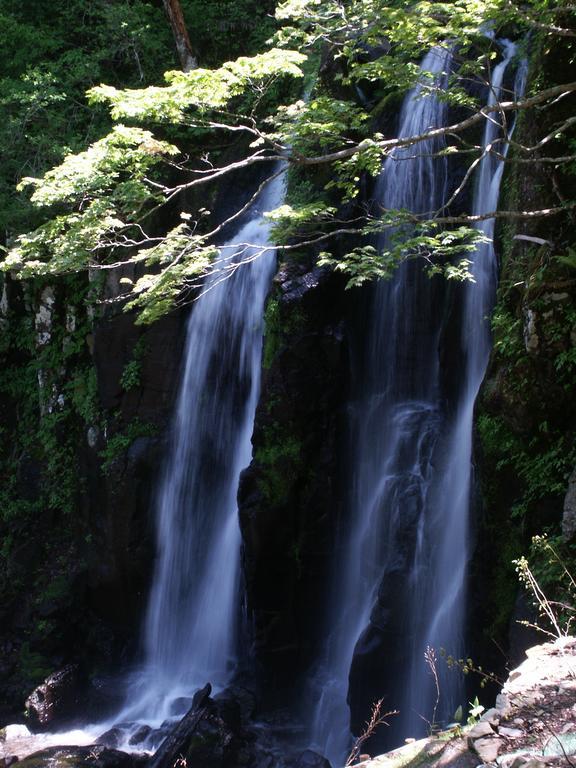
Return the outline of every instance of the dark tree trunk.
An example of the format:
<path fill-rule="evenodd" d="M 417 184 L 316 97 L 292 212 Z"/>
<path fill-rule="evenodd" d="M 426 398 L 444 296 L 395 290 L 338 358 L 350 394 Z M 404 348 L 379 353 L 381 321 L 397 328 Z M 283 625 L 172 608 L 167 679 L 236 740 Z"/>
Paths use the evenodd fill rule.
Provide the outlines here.
<path fill-rule="evenodd" d="M 196 56 L 193 51 L 188 32 L 179 0 L 163 0 L 163 4 L 169 19 L 176 45 L 177 50 L 183 71 L 187 72 L 198 67 L 198 62 Z"/>

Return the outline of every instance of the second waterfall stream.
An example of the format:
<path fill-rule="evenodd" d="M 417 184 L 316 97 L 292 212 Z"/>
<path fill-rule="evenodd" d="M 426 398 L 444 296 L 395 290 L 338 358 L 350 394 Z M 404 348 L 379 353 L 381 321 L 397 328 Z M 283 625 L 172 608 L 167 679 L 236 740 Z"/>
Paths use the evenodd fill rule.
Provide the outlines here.
<path fill-rule="evenodd" d="M 471 268 L 474 282 L 454 290 L 441 278 L 428 278 L 420 261 L 402 263 L 393 278 L 374 287 L 370 305 L 356 324 L 356 353 L 354 357 L 348 464 L 351 468 L 348 520 L 343 523 L 325 627 L 329 644 L 312 683 L 311 741 L 336 765 L 343 764 L 350 745 L 350 730 L 361 733 L 373 703 L 384 696 L 384 711 L 393 709 L 380 746 L 398 746 L 404 738 L 426 734 L 427 723 L 451 720 L 463 696 L 462 678 L 438 661 L 441 696 L 438 704 L 435 679 L 424 657 L 443 648 L 456 659 L 464 653 L 466 578 L 470 550 L 469 529 L 472 483 L 472 436 L 474 403 L 488 363 L 490 344 L 490 313 L 495 296 L 497 267 L 492 240 L 494 224 L 482 226 L 487 242 L 476 250 Z M 440 210 L 451 194 L 447 159 L 441 155 L 442 138 L 397 151 L 385 161 L 374 195 L 380 209 L 404 209 L 420 215 Z M 452 61 L 451 50 L 435 48 L 422 60 L 423 79 L 405 98 L 399 121 L 399 137 L 418 135 L 447 124 L 447 102 L 425 92 L 428 86 L 446 89 Z M 478 167 L 473 209 L 476 214 L 495 211 L 504 164 L 488 152 Z M 515 54 L 514 44 L 503 42 L 503 60 L 493 69 L 488 104 L 501 97 L 504 77 Z M 497 119 L 487 120 L 482 145 L 491 146 L 503 133 Z M 515 89 L 523 89 L 524 66 L 520 67 Z M 506 141 L 494 146 L 500 156 L 507 154 Z M 378 246 L 385 250 L 390 237 L 383 234 Z"/>

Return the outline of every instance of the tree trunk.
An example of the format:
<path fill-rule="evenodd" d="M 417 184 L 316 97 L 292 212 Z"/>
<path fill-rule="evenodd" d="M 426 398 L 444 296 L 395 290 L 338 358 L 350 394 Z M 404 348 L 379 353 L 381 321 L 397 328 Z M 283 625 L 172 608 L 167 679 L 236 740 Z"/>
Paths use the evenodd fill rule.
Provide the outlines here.
<path fill-rule="evenodd" d="M 179 0 L 163 0 L 163 4 L 169 19 L 175 41 L 178 54 L 183 71 L 186 72 L 198 68 L 198 61 L 193 51 L 188 32 Z"/>

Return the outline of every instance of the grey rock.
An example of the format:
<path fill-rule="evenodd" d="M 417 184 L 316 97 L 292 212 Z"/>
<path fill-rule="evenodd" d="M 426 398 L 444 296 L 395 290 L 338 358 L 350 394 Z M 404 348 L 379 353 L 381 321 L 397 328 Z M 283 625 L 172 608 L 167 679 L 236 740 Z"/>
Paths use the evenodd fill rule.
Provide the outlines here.
<path fill-rule="evenodd" d="M 497 725 L 501 719 L 502 715 L 501 711 L 496 708 L 490 708 L 485 712 L 480 719 L 480 722 L 487 722 L 493 725 Z"/>
<path fill-rule="evenodd" d="M 509 710 L 510 706 L 509 700 L 506 694 L 500 693 L 496 698 L 495 706 L 497 710 L 499 710 L 502 714 Z"/>
<path fill-rule="evenodd" d="M 480 721 L 467 733 L 468 737 L 469 743 L 481 738 L 494 735 L 494 730 L 491 725 L 489 721 Z"/>
<path fill-rule="evenodd" d="M 543 756 L 557 756 L 561 757 L 575 755 L 576 753 L 576 731 L 571 733 L 566 733 L 553 736 L 549 739 L 544 747 L 543 752 Z"/>
<path fill-rule="evenodd" d="M 496 737 L 487 737 L 474 740 L 473 743 L 473 748 L 484 763 L 494 763 L 501 748 L 504 744 L 503 740 Z"/>
<path fill-rule="evenodd" d="M 30 722 L 37 727 L 46 727 L 55 721 L 71 715 L 74 711 L 78 701 L 79 693 L 79 685 L 78 666 L 70 665 L 46 677 L 44 682 L 35 689 L 26 700 L 25 705 Z"/>

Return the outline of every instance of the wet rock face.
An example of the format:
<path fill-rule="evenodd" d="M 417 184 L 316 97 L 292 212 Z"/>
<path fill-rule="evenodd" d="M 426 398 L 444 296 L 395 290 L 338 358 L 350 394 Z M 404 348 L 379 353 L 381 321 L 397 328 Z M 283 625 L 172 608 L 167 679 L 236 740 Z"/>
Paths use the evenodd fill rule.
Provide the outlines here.
<path fill-rule="evenodd" d="M 294 677 L 321 639 L 312 633 L 322 609 L 321 596 L 331 542 L 341 501 L 339 482 L 339 441 L 343 434 L 346 369 L 346 345 L 342 330 L 343 295 L 341 283 L 321 269 L 281 268 L 267 310 L 262 391 L 256 417 L 253 439 L 254 459 L 240 480 L 239 501 L 248 612 L 254 652 L 261 669 L 263 694 L 293 687 Z"/>
<path fill-rule="evenodd" d="M 27 716 L 32 727 L 45 728 L 72 716 L 79 702 L 80 692 L 79 668 L 74 665 L 70 665 L 52 674 L 30 694 L 25 703 Z"/>
<path fill-rule="evenodd" d="M 135 326 L 134 316 L 108 309 L 98 320 L 78 298 L 82 286 L 59 284 L 57 289 L 4 285 L 0 291 L 0 319 L 11 346 L 2 348 L 1 365 L 17 381 L 28 382 L 27 373 L 37 355 L 44 354 L 53 362 L 34 373 L 31 385 L 17 387 L 13 397 L 1 396 L 0 425 L 7 437 L 1 457 L 4 486 L 8 477 L 14 477 L 14 488 L 7 495 L 15 511 L 4 515 L 0 533 L 5 549 L 0 608 L 0 722 L 17 721 L 22 715 L 25 699 L 46 674 L 77 661 L 88 678 L 95 664 L 105 674 L 108 661 L 125 663 L 135 647 L 145 604 L 153 554 L 151 514 L 156 478 L 162 464 L 163 444 L 177 386 L 187 311 L 175 313 L 146 328 Z M 40 688 L 29 701 L 32 720 L 38 729 L 51 717 Z M 6 446 L 16 445 L 25 432 L 35 450 L 11 449 L 17 458 L 17 470 L 12 469 Z M 15 342 L 22 322 L 30 322 L 31 337 L 25 349 Z M 57 458 L 51 456 L 50 441 L 56 446 Z M 44 418 L 37 417 L 39 397 Z"/>
<path fill-rule="evenodd" d="M 134 641 L 145 605 L 153 553 L 152 517 L 154 492 L 164 453 L 164 438 L 169 423 L 179 375 L 182 343 L 185 329 L 186 313 L 180 312 L 164 318 L 145 330 L 134 325 L 134 316 L 119 314 L 108 317 L 96 327 L 93 343 L 93 358 L 97 376 L 99 402 L 112 427 L 107 434 L 91 434 L 95 452 L 106 455 L 112 441 L 130 436 L 127 446 L 113 455 L 105 469 L 90 474 L 88 495 L 94 508 L 94 535 L 99 544 L 99 556 L 92 561 L 89 599 L 91 608 L 109 629 L 113 641 L 124 647 Z M 126 380 L 126 370 L 134 369 L 134 382 Z"/>

